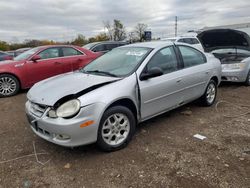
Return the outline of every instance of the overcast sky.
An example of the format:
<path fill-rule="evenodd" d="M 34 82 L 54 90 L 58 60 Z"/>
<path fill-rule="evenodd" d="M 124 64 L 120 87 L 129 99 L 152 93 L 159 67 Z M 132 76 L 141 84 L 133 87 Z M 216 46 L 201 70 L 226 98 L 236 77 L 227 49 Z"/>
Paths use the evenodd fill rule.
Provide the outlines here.
<path fill-rule="evenodd" d="M 118 19 L 125 25 L 127 31 L 132 31 L 133 27 L 138 23 L 143 23 L 147 24 L 153 33 L 153 37 L 164 37 L 173 35 L 174 31 L 174 17 L 178 15 L 178 32 L 182 33 L 188 30 L 199 29 L 205 26 L 213 26 L 249 22 L 250 22 L 250 0 L 211 0 L 207 1 L 195 0 L 0 0 L 0 40 L 11 42 L 21 42 L 25 39 L 46 39 L 59 41 L 72 40 L 78 34 L 82 34 L 87 37 L 93 36 L 103 31 L 103 21 Z"/>

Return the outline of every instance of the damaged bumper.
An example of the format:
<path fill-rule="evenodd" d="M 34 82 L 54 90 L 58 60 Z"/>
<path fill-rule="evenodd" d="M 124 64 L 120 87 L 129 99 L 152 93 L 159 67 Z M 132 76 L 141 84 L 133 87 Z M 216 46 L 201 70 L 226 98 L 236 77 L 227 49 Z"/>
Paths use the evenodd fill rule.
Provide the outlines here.
<path fill-rule="evenodd" d="M 99 117 L 101 117 L 102 109 L 103 104 L 101 103 L 92 104 L 88 106 L 82 107 L 79 113 L 74 117 L 69 119 L 59 118 L 51 118 L 46 115 L 50 109 L 49 107 L 45 109 L 41 116 L 35 112 L 31 102 L 27 101 L 25 107 L 26 111 L 26 115 L 32 130 L 35 134 L 44 139 L 55 144 L 67 147 L 73 147 L 78 146 L 85 145 L 96 142 L 97 138 L 98 129 L 99 123 Z M 81 126 L 86 124 L 86 122 L 93 122 L 87 126 Z"/>
<path fill-rule="evenodd" d="M 248 74 L 248 70 L 223 70 L 222 68 L 222 81 L 237 82 L 245 82 Z"/>

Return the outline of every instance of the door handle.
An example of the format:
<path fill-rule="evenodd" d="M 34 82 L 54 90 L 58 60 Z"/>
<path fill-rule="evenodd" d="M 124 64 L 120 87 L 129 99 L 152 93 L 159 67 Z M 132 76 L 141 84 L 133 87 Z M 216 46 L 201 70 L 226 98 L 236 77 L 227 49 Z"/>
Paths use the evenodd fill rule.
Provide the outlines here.
<path fill-rule="evenodd" d="M 209 71 L 204 72 L 207 74 L 208 74 L 211 72 Z"/>
<path fill-rule="evenodd" d="M 57 65 L 61 65 L 63 63 L 59 62 L 56 62 L 53 64 Z"/>
<path fill-rule="evenodd" d="M 181 79 L 179 79 L 175 82 L 179 83 L 183 80 Z"/>

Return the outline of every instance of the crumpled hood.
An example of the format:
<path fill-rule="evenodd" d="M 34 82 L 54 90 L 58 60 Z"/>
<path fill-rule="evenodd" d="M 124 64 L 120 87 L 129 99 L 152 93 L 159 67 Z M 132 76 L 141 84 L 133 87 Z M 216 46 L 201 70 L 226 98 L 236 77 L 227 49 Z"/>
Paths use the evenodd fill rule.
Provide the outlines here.
<path fill-rule="evenodd" d="M 88 93 L 92 88 L 92 90 L 96 89 L 101 86 L 120 79 L 120 78 L 111 77 L 95 75 L 87 74 L 79 72 L 73 72 L 69 73 L 68 73 L 56 76 L 39 82 L 32 87 L 29 91 L 27 95 L 27 98 L 31 101 L 35 103 L 51 106 L 53 106 L 56 102 L 64 97 L 71 95 L 82 95 L 87 89 Z"/>
<path fill-rule="evenodd" d="M 236 48 L 241 49 L 250 50 L 250 39 L 249 35 L 244 32 L 236 30 L 230 29 L 214 29 L 210 30 L 206 30 L 202 32 L 197 35 L 198 38 L 202 44 L 205 52 L 210 52 L 216 49 L 231 48 Z"/>

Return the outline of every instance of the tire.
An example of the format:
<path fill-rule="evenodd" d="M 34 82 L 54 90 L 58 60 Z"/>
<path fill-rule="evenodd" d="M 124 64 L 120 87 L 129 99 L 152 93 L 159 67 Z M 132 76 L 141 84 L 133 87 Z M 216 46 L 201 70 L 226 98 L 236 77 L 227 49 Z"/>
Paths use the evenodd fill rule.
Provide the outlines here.
<path fill-rule="evenodd" d="M 4 74 L 0 75 L 0 97 L 7 97 L 12 96 L 16 94 L 17 94 L 20 89 L 20 84 L 17 78 L 16 77 L 9 74 Z"/>
<path fill-rule="evenodd" d="M 247 76 L 245 84 L 248 86 L 250 86 L 250 71 L 249 71 Z"/>
<path fill-rule="evenodd" d="M 217 85 L 215 81 L 214 80 L 210 80 L 206 88 L 205 92 L 201 98 L 201 103 L 202 101 L 203 106 L 209 106 L 213 105 L 216 99 L 217 93 Z"/>
<path fill-rule="evenodd" d="M 115 151 L 124 148 L 124 146 L 125 148 L 132 138 L 135 132 L 136 122 L 135 117 L 131 111 L 127 108 L 123 106 L 115 106 L 106 110 L 103 115 L 101 119 L 99 127 L 98 132 L 97 144 L 101 150 L 108 152 Z"/>

